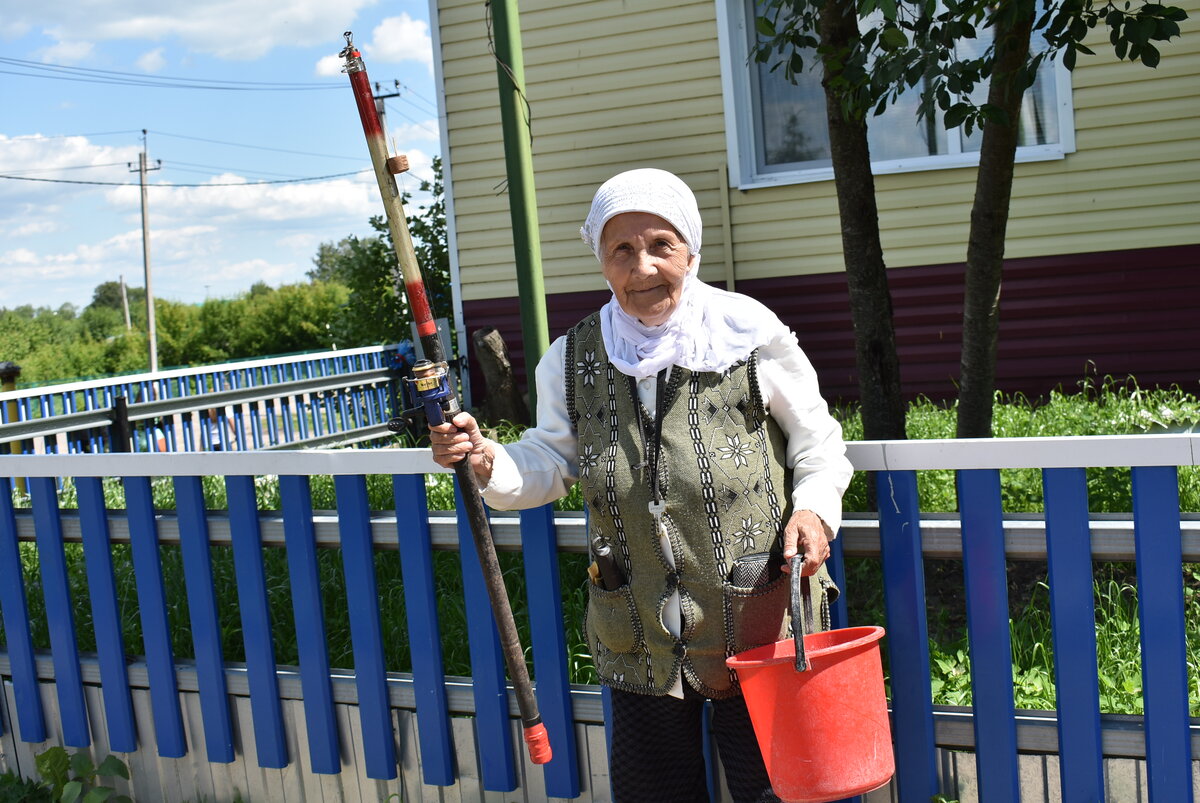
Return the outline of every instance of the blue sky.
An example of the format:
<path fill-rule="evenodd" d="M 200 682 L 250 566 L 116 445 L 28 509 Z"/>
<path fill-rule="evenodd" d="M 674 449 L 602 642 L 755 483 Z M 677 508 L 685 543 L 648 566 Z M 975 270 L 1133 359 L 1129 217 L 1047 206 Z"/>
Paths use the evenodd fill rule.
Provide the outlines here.
<path fill-rule="evenodd" d="M 406 189 L 417 191 L 417 176 L 428 177 L 430 159 L 440 151 L 426 0 L 112 0 L 85 4 L 76 0 L 0 1 L 0 175 L 77 182 L 129 183 L 125 186 L 0 179 L 0 307 L 86 305 L 96 284 L 123 276 L 130 286 L 143 286 L 140 198 L 135 171 L 144 128 L 151 167 L 162 159 L 162 169 L 148 173 L 152 279 L 155 296 L 188 303 L 235 295 L 261 279 L 272 286 L 304 280 L 319 243 L 372 233 L 366 220 L 382 210 L 351 91 L 336 55 L 343 45 L 342 31 L 352 30 L 372 80 L 401 95 L 387 101 L 387 128 L 397 150 L 408 155 L 414 172 L 401 178 Z M 230 82 L 281 83 L 285 89 L 202 89 L 195 85 L 255 86 Z M 256 184 L 252 182 L 354 173 L 314 182 Z M 227 185 L 169 188 L 167 184 Z M 142 86 L 147 79 L 172 86 Z"/>

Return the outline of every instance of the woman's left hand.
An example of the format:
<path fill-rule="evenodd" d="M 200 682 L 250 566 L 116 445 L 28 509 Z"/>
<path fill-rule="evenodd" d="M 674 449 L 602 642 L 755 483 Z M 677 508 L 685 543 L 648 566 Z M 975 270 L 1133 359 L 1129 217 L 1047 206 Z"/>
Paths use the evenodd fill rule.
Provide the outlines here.
<path fill-rule="evenodd" d="M 802 575 L 812 576 L 830 555 L 829 541 L 834 537 L 832 531 L 816 513 L 810 510 L 802 510 L 794 513 L 784 529 L 784 569 L 788 570 L 790 558 L 803 553 L 804 559 Z"/>

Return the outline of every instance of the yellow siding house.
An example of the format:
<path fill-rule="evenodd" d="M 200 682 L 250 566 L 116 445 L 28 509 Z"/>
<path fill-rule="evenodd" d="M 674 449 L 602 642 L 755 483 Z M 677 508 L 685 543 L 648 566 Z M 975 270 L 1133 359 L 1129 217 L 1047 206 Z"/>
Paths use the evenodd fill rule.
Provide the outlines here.
<path fill-rule="evenodd" d="M 577 235 L 596 185 L 620 170 L 649 165 L 675 171 L 695 189 L 705 222 L 702 277 L 763 299 L 797 330 L 831 398 L 855 396 L 853 352 L 836 202 L 823 125 L 823 100 L 814 77 L 796 88 L 747 60 L 753 0 L 522 0 L 520 13 L 546 292 L 552 338 L 603 302 L 607 295 L 595 261 Z M 1103 31 L 1094 33 L 1096 56 L 1082 56 L 1073 74 L 1056 65 L 1045 71 L 1027 97 L 1009 226 L 998 376 L 1002 390 L 1041 394 L 1059 384 L 1069 391 L 1088 372 L 1136 376 L 1143 385 L 1176 382 L 1200 392 L 1200 33 L 1198 0 L 1187 0 L 1183 36 L 1163 46 L 1158 69 L 1116 61 Z M 950 398 L 957 373 L 962 274 L 979 139 L 919 124 L 911 107 L 902 106 L 871 122 L 883 245 L 891 274 L 905 391 Z M 521 345 L 495 65 L 483 0 L 431 0 L 451 222 L 451 253 L 460 283 L 459 311 L 468 332 L 487 325 L 499 327 L 520 365 Z"/>

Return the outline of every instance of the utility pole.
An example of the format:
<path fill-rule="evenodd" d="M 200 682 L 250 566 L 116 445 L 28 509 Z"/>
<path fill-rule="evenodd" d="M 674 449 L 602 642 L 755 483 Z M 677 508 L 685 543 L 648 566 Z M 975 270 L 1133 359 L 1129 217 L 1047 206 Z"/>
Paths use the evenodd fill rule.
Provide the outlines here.
<path fill-rule="evenodd" d="M 119 278 L 120 278 L 121 297 L 125 324 L 127 331 L 131 329 L 131 319 L 129 307 L 127 287 L 122 273 Z"/>
<path fill-rule="evenodd" d="M 143 149 L 139 156 L 139 166 L 129 172 L 139 172 L 144 272 L 147 314 L 147 322 L 149 361 L 149 369 L 151 373 L 157 372 L 158 368 L 156 329 L 154 302 L 151 279 L 149 227 L 148 223 L 146 175 L 148 171 L 161 169 L 161 160 L 158 160 L 155 167 L 147 167 L 146 139 L 147 131 L 143 128 Z"/>
<path fill-rule="evenodd" d="M 399 90 L 400 84 L 398 79 L 394 79 L 395 91 L 387 94 L 381 94 L 381 86 L 379 82 L 374 82 L 374 87 L 375 91 L 372 97 L 375 103 L 375 108 L 380 120 L 381 125 L 386 131 L 386 120 L 385 99 L 397 97 L 401 94 Z"/>

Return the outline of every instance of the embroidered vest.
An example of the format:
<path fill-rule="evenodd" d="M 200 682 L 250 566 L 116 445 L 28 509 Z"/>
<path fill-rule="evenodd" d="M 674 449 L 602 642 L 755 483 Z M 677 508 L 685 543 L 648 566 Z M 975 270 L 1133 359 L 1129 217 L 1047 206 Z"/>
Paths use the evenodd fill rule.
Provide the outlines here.
<path fill-rule="evenodd" d="M 664 392 L 658 475 L 666 506 L 662 519 L 674 559 L 674 568 L 664 557 L 655 520 L 648 509 L 653 497 L 646 444 L 656 429 L 641 405 L 632 379 L 616 370 L 607 359 L 596 313 L 568 332 L 565 367 L 567 407 L 578 436 L 579 479 L 589 518 L 589 540 L 610 546 L 626 584 L 610 591 L 590 582 L 585 632 L 601 682 L 624 691 L 661 695 L 669 691 L 680 671 L 691 686 L 714 699 L 738 694 L 736 675 L 724 665 L 728 655 L 788 637 L 788 575 L 765 571 L 748 585 L 732 585 L 729 573 L 739 566 L 782 563 L 782 531 L 791 514 L 791 473 L 784 464 L 786 437 L 764 409 L 756 376 L 756 353 L 723 372 L 694 372 L 674 366 Z M 812 587 L 820 590 L 820 626 L 828 628 L 828 603 L 837 593 L 823 566 Z M 681 630 L 678 639 L 663 625 L 663 608 L 675 590 L 680 594 Z"/>

